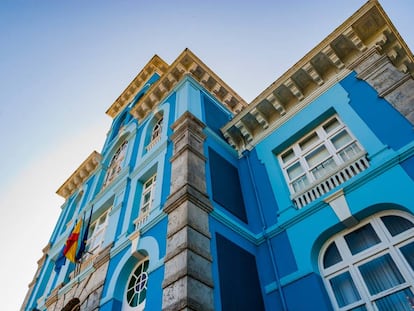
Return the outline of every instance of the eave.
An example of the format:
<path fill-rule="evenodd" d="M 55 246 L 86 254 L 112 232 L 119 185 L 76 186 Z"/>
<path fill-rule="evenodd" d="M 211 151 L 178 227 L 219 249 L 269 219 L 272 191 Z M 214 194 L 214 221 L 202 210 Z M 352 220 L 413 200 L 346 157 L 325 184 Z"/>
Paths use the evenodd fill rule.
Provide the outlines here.
<path fill-rule="evenodd" d="M 64 183 L 56 192 L 59 195 L 66 199 L 76 191 L 92 174 L 100 163 L 102 158 L 101 154 L 94 150 L 88 157 Z"/>
<path fill-rule="evenodd" d="M 150 89 L 131 110 L 131 114 L 138 120 L 142 120 L 163 100 L 164 100 L 173 89 L 185 76 L 189 75 L 197 81 L 209 92 L 231 111 L 236 114 L 243 110 L 248 104 L 210 69 L 193 53 L 187 47 L 180 55 L 170 66 L 157 82 L 152 85 Z"/>
<path fill-rule="evenodd" d="M 126 105 L 130 103 L 139 90 L 143 87 L 149 78 L 155 73 L 158 73 L 161 77 L 168 68 L 168 64 L 157 55 L 154 55 L 150 61 L 147 64 L 138 74 L 134 79 L 110 107 L 106 112 L 110 117 L 114 118 L 121 112 Z"/>
<path fill-rule="evenodd" d="M 370 0 L 292 67 L 274 82 L 252 101 L 246 109 L 240 113 L 221 129 L 230 144 L 240 152 L 251 149 L 265 137 L 335 83 L 347 75 L 353 68 L 353 63 L 365 53 L 375 49 L 382 55 L 388 56 L 395 67 L 404 73 L 414 75 L 414 60 L 413 55 L 380 5 L 377 0 Z"/>

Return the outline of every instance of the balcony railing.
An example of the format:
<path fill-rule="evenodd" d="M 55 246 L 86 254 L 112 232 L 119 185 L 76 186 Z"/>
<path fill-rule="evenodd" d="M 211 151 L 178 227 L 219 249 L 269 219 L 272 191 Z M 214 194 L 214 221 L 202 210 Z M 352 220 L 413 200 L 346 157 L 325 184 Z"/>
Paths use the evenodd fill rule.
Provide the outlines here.
<path fill-rule="evenodd" d="M 134 221 L 135 227 L 138 230 L 144 225 L 147 223 L 150 213 L 151 212 L 147 211 L 145 212 L 140 214 L 138 218 Z"/>
<path fill-rule="evenodd" d="M 301 208 L 315 200 L 331 190 L 355 176 L 369 167 L 369 163 L 366 154 L 363 155 L 355 159 L 351 162 L 346 163 L 337 170 L 336 170 L 322 180 L 318 180 L 299 193 L 292 196 L 292 199 L 297 208 Z"/>
<path fill-rule="evenodd" d="M 158 136 L 152 139 L 152 141 L 146 146 L 146 150 L 149 151 L 161 140 L 161 135 Z"/>

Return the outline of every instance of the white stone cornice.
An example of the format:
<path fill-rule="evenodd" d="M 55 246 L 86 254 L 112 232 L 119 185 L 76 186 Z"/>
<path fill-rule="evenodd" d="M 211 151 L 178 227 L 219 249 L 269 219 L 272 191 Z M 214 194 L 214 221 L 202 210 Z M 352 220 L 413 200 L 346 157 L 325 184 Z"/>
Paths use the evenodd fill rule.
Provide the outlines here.
<path fill-rule="evenodd" d="M 240 121 L 235 124 L 235 125 L 240 131 L 245 141 L 249 143 L 250 142 L 253 140 L 253 136 L 252 134 L 245 124 L 241 121 Z"/>
<path fill-rule="evenodd" d="M 302 69 L 311 77 L 313 81 L 319 85 L 322 85 L 324 82 L 323 78 L 320 75 L 316 70 L 312 64 L 308 63 L 304 65 Z"/>
<path fill-rule="evenodd" d="M 362 52 L 366 50 L 367 48 L 367 46 L 363 43 L 361 39 L 355 32 L 352 27 L 349 27 L 344 33 L 344 34 L 354 45 L 358 50 Z"/>
<path fill-rule="evenodd" d="M 226 84 L 197 57 L 189 49 L 185 49 L 180 55 L 167 69 L 157 82 L 154 83 L 151 88 L 135 106 L 131 111 L 132 115 L 139 120 L 144 119 L 149 113 L 153 109 L 161 102 L 186 75 L 190 75 L 198 82 L 209 92 L 231 111 L 237 113 L 244 109 L 248 104 L 233 90 Z"/>
<path fill-rule="evenodd" d="M 261 127 L 265 129 L 268 128 L 269 125 L 267 120 L 266 120 L 264 115 L 256 108 L 253 108 L 251 111 L 252 115 L 254 116 L 261 126 Z"/>
<path fill-rule="evenodd" d="M 267 88 L 249 104 L 249 106 L 238 114 L 221 129 L 229 143 L 237 146 L 237 150 L 240 152 L 255 145 L 281 124 L 314 99 L 316 95 L 322 93 L 353 70 L 358 59 L 374 50 L 381 55 L 388 56 L 395 67 L 402 72 L 414 75 L 414 56 L 400 36 L 377 0 L 370 0 L 320 43 Z M 266 112 L 263 117 L 257 110 Z M 269 103 L 275 109 L 269 109 Z M 258 122 L 251 122 L 252 117 Z"/>
<path fill-rule="evenodd" d="M 83 183 L 86 179 L 90 177 L 100 163 L 102 158 L 101 154 L 94 150 L 89 156 L 69 178 L 65 182 L 56 192 L 59 195 L 66 199 L 78 189 Z"/>
<path fill-rule="evenodd" d="M 324 48 L 321 52 L 326 56 L 327 56 L 330 61 L 339 69 L 343 69 L 345 66 L 344 64 L 329 44 L 328 46 Z"/>
<path fill-rule="evenodd" d="M 272 93 L 265 99 L 270 103 L 271 103 L 274 108 L 280 115 L 284 115 L 286 112 L 285 108 L 283 106 L 273 93 Z"/>
<path fill-rule="evenodd" d="M 115 118 L 118 114 L 133 98 L 137 93 L 145 84 L 148 79 L 155 73 L 157 73 L 161 76 L 168 68 L 168 64 L 161 59 L 158 55 L 154 55 L 150 61 L 147 64 L 139 73 L 129 85 L 121 94 L 117 99 L 106 112 L 110 117 Z"/>
<path fill-rule="evenodd" d="M 302 92 L 294 82 L 292 79 L 293 78 L 288 78 L 284 84 L 292 93 L 292 94 L 298 98 L 298 100 L 303 100 L 304 98 L 304 96 Z"/>

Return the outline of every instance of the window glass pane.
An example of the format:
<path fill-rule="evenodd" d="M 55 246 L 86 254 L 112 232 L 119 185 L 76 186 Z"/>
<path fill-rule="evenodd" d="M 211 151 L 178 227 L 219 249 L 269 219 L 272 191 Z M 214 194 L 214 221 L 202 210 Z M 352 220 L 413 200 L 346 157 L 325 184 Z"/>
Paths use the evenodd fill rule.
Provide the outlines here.
<path fill-rule="evenodd" d="M 345 129 L 338 134 L 334 136 L 331 140 L 332 143 L 336 149 L 339 149 L 347 144 L 352 141 L 352 139 L 350 135 L 349 135 Z"/>
<path fill-rule="evenodd" d="M 404 283 L 404 279 L 394 262 L 389 254 L 386 254 L 360 266 L 359 269 L 371 295 L 377 294 L 383 291 L 394 287 L 400 284 Z"/>
<path fill-rule="evenodd" d="M 310 168 L 317 164 L 321 162 L 329 156 L 329 153 L 325 146 L 320 146 L 315 150 L 311 152 L 307 157 L 306 155 L 306 160 Z"/>
<path fill-rule="evenodd" d="M 144 195 L 143 200 L 143 204 L 145 204 L 149 202 L 151 197 L 151 193 L 150 191 L 145 194 Z"/>
<path fill-rule="evenodd" d="M 324 256 L 323 262 L 324 268 L 327 268 L 341 261 L 342 261 L 341 255 L 340 255 L 336 245 L 333 241 L 327 249 Z"/>
<path fill-rule="evenodd" d="M 359 154 L 361 151 L 360 147 L 358 146 L 356 142 L 354 142 L 340 151 L 339 154 L 339 155 L 344 162 L 348 161 L 355 158 L 355 156 Z"/>
<path fill-rule="evenodd" d="M 293 187 L 295 192 L 298 192 L 306 188 L 309 184 L 309 182 L 306 175 L 303 175 L 303 176 L 299 178 L 293 182 L 292 181 L 292 185 Z"/>
<path fill-rule="evenodd" d="M 318 165 L 314 168 L 311 171 L 315 178 L 316 179 L 322 178 L 323 177 L 327 175 L 334 170 L 337 166 L 337 165 L 333 159 L 331 158 L 330 158 Z"/>
<path fill-rule="evenodd" d="M 414 242 L 411 243 L 406 245 L 400 248 L 401 251 L 407 261 L 413 270 L 414 270 Z"/>
<path fill-rule="evenodd" d="M 286 163 L 293 159 L 295 156 L 293 149 L 289 149 L 288 151 L 284 153 L 281 157 L 283 162 Z"/>
<path fill-rule="evenodd" d="M 331 132 L 338 127 L 339 127 L 340 124 L 339 121 L 335 118 L 333 119 L 323 126 L 323 127 L 326 132 L 326 133 L 330 133 Z"/>
<path fill-rule="evenodd" d="M 360 300 L 360 296 L 353 281 L 349 272 L 348 271 L 341 274 L 331 279 L 330 282 L 331 286 L 336 298 L 339 307 L 345 306 Z"/>
<path fill-rule="evenodd" d="M 296 162 L 296 163 L 290 166 L 287 170 L 288 175 L 291 181 L 292 180 L 293 180 L 302 174 L 303 174 L 304 171 L 302 167 L 299 162 Z"/>
<path fill-rule="evenodd" d="M 413 304 L 413 294 L 409 289 L 405 289 L 379 299 L 375 303 L 379 311 L 411 311 L 414 309 Z"/>
<path fill-rule="evenodd" d="M 92 224 L 90 227 L 89 231 L 89 235 L 91 235 L 95 230 L 95 224 Z"/>
<path fill-rule="evenodd" d="M 300 148 L 303 150 L 308 148 L 313 145 L 320 140 L 316 132 L 312 134 L 299 143 Z"/>
<path fill-rule="evenodd" d="M 105 222 L 106 218 L 106 213 L 104 216 L 100 217 L 98 224 L 99 225 L 101 225 Z"/>
<path fill-rule="evenodd" d="M 370 223 L 364 226 L 344 236 L 344 237 L 351 252 L 354 255 L 380 242 L 379 238 L 372 227 Z"/>
<path fill-rule="evenodd" d="M 389 216 L 385 216 L 381 217 L 381 219 L 388 230 L 392 236 L 395 236 L 413 227 L 413 223 L 406 219 L 402 217 L 393 215 L 387 215 Z"/>
<path fill-rule="evenodd" d="M 127 288 L 126 293 L 126 297 L 128 304 L 132 307 L 136 307 L 145 301 L 147 288 L 148 276 L 147 270 L 148 268 L 148 261 L 146 261 L 139 265 L 135 270 L 132 275 Z"/>
<path fill-rule="evenodd" d="M 353 308 L 348 311 L 365 311 L 367 310 L 365 306 L 366 305 L 364 305 L 354 308 Z"/>

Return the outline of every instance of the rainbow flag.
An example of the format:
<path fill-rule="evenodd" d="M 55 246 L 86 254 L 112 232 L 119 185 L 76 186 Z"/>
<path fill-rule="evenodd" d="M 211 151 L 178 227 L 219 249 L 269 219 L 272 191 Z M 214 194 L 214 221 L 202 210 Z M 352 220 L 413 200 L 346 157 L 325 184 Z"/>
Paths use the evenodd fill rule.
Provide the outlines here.
<path fill-rule="evenodd" d="M 81 229 L 82 223 L 82 219 L 80 219 L 75 226 L 73 230 L 67 240 L 63 251 L 64 256 L 69 260 L 74 263 L 76 262 L 76 253 L 78 246 L 79 237 Z"/>

